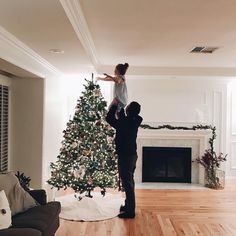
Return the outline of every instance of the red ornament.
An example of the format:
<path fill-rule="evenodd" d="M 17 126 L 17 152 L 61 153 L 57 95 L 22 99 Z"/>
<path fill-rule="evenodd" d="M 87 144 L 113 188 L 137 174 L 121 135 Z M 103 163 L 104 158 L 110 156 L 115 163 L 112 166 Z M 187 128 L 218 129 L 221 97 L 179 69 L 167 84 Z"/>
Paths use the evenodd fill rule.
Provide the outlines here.
<path fill-rule="evenodd" d="M 97 120 L 99 121 L 96 121 L 95 125 L 98 126 L 102 125 L 101 124 L 101 120 Z"/>

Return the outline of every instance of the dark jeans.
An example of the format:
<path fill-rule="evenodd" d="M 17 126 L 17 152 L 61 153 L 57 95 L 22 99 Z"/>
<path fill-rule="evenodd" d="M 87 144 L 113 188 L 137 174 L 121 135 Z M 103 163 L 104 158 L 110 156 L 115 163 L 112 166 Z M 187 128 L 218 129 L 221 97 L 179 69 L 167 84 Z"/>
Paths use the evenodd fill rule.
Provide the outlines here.
<path fill-rule="evenodd" d="M 134 176 L 134 172 L 136 167 L 137 155 L 119 155 L 118 162 L 119 166 L 120 176 L 122 184 L 122 188 L 123 187 L 125 191 L 126 197 L 125 203 L 126 211 L 132 214 L 135 213 L 135 189 Z"/>

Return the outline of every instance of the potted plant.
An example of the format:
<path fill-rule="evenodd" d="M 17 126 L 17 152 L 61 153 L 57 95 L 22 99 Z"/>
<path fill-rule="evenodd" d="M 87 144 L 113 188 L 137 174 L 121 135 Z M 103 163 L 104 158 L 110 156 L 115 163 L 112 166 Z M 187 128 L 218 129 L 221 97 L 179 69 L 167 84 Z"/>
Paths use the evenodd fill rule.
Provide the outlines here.
<path fill-rule="evenodd" d="M 224 185 L 221 179 L 220 173 L 224 175 L 224 172 L 219 169 L 220 167 L 221 162 L 227 161 L 226 160 L 227 154 L 225 155 L 222 154 L 224 153 L 220 153 L 218 156 L 212 149 L 206 149 L 204 155 L 196 159 L 197 163 L 201 164 L 205 169 L 205 186 L 211 188 L 216 189 L 220 189 L 224 188 Z"/>

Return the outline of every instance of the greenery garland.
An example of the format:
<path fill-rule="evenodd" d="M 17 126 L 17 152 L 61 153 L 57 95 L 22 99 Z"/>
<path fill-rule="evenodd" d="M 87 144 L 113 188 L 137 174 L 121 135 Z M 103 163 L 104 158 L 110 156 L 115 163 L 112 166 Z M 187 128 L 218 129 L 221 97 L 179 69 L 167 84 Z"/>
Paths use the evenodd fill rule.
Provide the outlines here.
<path fill-rule="evenodd" d="M 212 132 L 212 136 L 213 137 L 209 138 L 210 149 L 213 154 L 214 150 L 214 141 L 216 138 L 216 127 L 211 125 L 197 125 L 190 127 L 179 126 L 165 125 L 160 125 L 156 127 L 152 127 L 152 126 L 145 124 L 143 124 L 139 126 L 144 129 L 161 129 L 178 130 L 211 130 Z"/>

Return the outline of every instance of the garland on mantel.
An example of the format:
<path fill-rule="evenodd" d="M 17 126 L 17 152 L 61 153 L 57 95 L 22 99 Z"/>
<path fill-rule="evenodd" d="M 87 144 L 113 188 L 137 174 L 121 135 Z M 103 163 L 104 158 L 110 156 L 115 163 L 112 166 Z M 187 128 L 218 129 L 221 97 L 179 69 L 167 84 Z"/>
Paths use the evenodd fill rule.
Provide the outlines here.
<path fill-rule="evenodd" d="M 214 150 L 214 141 L 216 138 L 216 127 L 211 125 L 197 125 L 190 127 L 179 126 L 165 125 L 160 125 L 156 127 L 152 127 L 152 126 L 145 124 L 143 124 L 139 126 L 144 129 L 161 129 L 178 130 L 211 130 L 212 132 L 212 136 L 213 137 L 209 138 L 210 149 L 213 154 Z"/>

